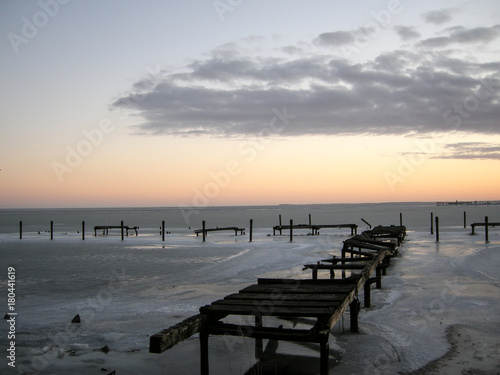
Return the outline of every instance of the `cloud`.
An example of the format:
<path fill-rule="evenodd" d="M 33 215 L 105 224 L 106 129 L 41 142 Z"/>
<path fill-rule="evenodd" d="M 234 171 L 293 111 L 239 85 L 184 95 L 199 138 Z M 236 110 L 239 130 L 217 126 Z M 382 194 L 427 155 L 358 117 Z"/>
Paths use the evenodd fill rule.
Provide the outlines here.
<path fill-rule="evenodd" d="M 421 34 L 417 31 L 416 31 L 414 27 L 402 26 L 396 26 L 395 29 L 400 38 L 405 41 L 415 39 L 421 36 Z"/>
<path fill-rule="evenodd" d="M 428 23 L 432 24 L 439 25 L 446 23 L 452 20 L 452 16 L 455 11 L 456 10 L 449 8 L 451 9 L 444 9 L 432 11 L 427 12 L 422 15 L 423 19 Z"/>
<path fill-rule="evenodd" d="M 111 105 L 112 109 L 132 111 L 141 119 L 134 129 L 140 134 L 231 136 L 257 136 L 274 116 L 274 110 L 285 111 L 295 116 L 279 134 L 286 136 L 307 135 L 368 134 L 427 134 L 435 132 L 463 131 L 472 133 L 499 134 L 500 107 L 498 103 L 500 62 L 478 61 L 461 50 L 443 49 L 450 42 L 436 43 L 432 50 L 401 49 L 382 53 L 372 60 L 358 62 L 338 57 L 334 46 L 345 46 L 353 33 L 342 32 L 324 33 L 312 40 L 309 46 L 314 53 L 281 56 L 261 54 L 254 55 L 237 43 L 229 43 L 214 50 L 204 58 L 194 60 L 179 72 L 166 72 L 138 81 L 129 92 L 116 99 Z M 465 40 L 490 39 L 498 32 L 498 25 L 485 30 L 458 28 L 448 29 L 445 37 Z"/>
<path fill-rule="evenodd" d="M 436 48 L 449 46 L 453 44 L 465 44 L 480 43 L 482 44 L 489 43 L 500 37 L 500 25 L 496 25 L 491 27 L 479 27 L 470 29 L 466 29 L 462 27 L 453 27 L 444 31 L 450 34 L 447 36 L 434 37 L 423 40 L 417 45 L 424 47 Z"/>
<path fill-rule="evenodd" d="M 349 44 L 354 42 L 354 33 L 346 31 L 336 31 L 334 32 L 328 32 L 320 34 L 315 40 L 317 44 L 325 46 L 337 46 Z"/>
<path fill-rule="evenodd" d="M 443 153 L 433 156 L 432 159 L 455 159 L 478 160 L 483 160 L 487 159 L 494 160 L 500 160 L 500 145 L 482 142 L 462 142 L 460 143 L 449 144 L 444 146 L 445 150 Z"/>

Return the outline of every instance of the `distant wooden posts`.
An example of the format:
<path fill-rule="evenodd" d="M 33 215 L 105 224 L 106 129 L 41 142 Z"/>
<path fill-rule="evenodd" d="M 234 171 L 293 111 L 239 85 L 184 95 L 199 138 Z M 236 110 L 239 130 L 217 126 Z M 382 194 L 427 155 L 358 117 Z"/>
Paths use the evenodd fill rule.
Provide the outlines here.
<path fill-rule="evenodd" d="M 53 240 L 53 221 L 51 221 L 50 224 L 50 239 Z"/>
<path fill-rule="evenodd" d="M 21 220 L 19 223 L 19 239 L 22 239 L 23 226 L 23 222 Z"/>
<path fill-rule="evenodd" d="M 293 242 L 293 219 L 290 219 L 290 242 Z"/>
<path fill-rule="evenodd" d="M 163 219 L 161 226 L 161 233 L 162 241 L 165 241 L 165 222 Z"/>
<path fill-rule="evenodd" d="M 203 242 L 205 242 L 206 238 L 206 232 L 205 227 L 206 229 L 205 222 L 203 219 L 202 224 L 202 228 Z"/>
<path fill-rule="evenodd" d="M 121 235 L 121 239 L 123 242 L 124 238 L 124 221 L 121 221 L 120 225 Z"/>
<path fill-rule="evenodd" d="M 402 213 L 398 214 L 400 215 L 400 226 L 403 226 L 403 214 Z"/>
<path fill-rule="evenodd" d="M 85 240 L 85 221 L 82 221 L 82 240 Z"/>
<path fill-rule="evenodd" d="M 463 215 L 464 219 L 464 229 L 466 228 L 467 224 L 467 215 L 465 210 L 463 214 L 464 216 Z"/>
<path fill-rule="evenodd" d="M 253 234 L 253 219 L 250 219 L 250 225 L 249 223 L 250 227 L 249 238 L 249 242 L 252 242 Z"/>
<path fill-rule="evenodd" d="M 488 216 L 485 216 L 485 243 L 488 243 L 489 241 L 489 237 L 488 220 L 489 222 Z"/>
<path fill-rule="evenodd" d="M 434 234 L 434 215 L 432 211 L 431 214 L 431 228 L 430 226 L 431 235 Z"/>
<path fill-rule="evenodd" d="M 282 217 L 280 213 L 279 218 L 280 236 L 282 235 Z"/>
<path fill-rule="evenodd" d="M 435 220 L 436 234 L 436 242 L 439 242 L 439 217 L 436 216 Z"/>
<path fill-rule="evenodd" d="M 309 216 L 309 225 L 312 225 L 312 218 L 310 213 Z"/>

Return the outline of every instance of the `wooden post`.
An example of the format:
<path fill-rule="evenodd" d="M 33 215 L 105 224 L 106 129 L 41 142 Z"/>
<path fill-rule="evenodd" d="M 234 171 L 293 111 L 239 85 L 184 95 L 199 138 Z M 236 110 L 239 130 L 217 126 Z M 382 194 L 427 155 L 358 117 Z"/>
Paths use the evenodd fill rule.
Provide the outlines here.
<path fill-rule="evenodd" d="M 205 226 L 205 222 L 203 219 L 202 224 L 202 228 L 203 242 L 205 242 L 206 237 Z"/>
<path fill-rule="evenodd" d="M 209 345 L 208 347 L 209 335 L 204 328 L 202 329 L 199 334 L 200 344 L 200 371 L 201 375 L 208 375 L 209 373 L 209 352 L 208 354 Z"/>
<path fill-rule="evenodd" d="M 465 210 L 464 212 L 464 229 L 466 229 L 467 223 L 467 215 Z"/>
<path fill-rule="evenodd" d="M 439 219 L 436 215 L 435 219 L 436 235 L 436 242 L 439 242 Z"/>
<path fill-rule="evenodd" d="M 431 212 L 431 235 L 434 234 L 434 221 L 433 212 Z"/>
<path fill-rule="evenodd" d="M 485 216 L 485 243 L 488 243 L 489 241 L 489 236 L 488 221 L 489 221 L 488 216 Z"/>
<path fill-rule="evenodd" d="M 21 220 L 19 223 L 19 238 L 22 239 L 22 236 L 23 224 Z"/>
<path fill-rule="evenodd" d="M 382 281 L 381 268 L 379 265 L 376 269 L 376 287 L 377 289 L 381 289 L 382 287 Z"/>
<path fill-rule="evenodd" d="M 162 231 L 161 229 L 162 235 L 162 241 L 165 241 L 165 222 L 163 219 L 162 224 Z"/>
<path fill-rule="evenodd" d="M 279 221 L 280 233 L 280 237 L 282 234 L 282 217 L 280 213 L 279 217 Z"/>
<path fill-rule="evenodd" d="M 321 342 L 320 347 L 320 374 L 323 375 L 328 375 L 329 371 L 329 348 L 328 337 L 325 341 Z"/>
<path fill-rule="evenodd" d="M 309 225 L 313 224 L 312 223 L 311 214 L 309 214 Z"/>
<path fill-rule="evenodd" d="M 364 285 L 364 307 L 367 308 L 371 307 L 371 303 L 370 288 L 370 284 L 367 279 L 367 281 Z"/>
<path fill-rule="evenodd" d="M 124 238 L 124 221 L 121 221 L 121 239 L 123 242 Z"/>
<path fill-rule="evenodd" d="M 293 219 L 290 219 L 290 242 L 294 241 L 293 240 Z"/>
<path fill-rule="evenodd" d="M 50 224 L 50 239 L 53 240 L 53 221 L 51 221 Z"/>
<path fill-rule="evenodd" d="M 403 215 L 404 214 L 400 213 L 400 226 L 403 226 Z"/>
<path fill-rule="evenodd" d="M 262 338 L 255 338 L 255 358 L 260 359 L 263 357 L 263 342 Z M 256 314 L 255 317 L 255 328 L 259 328 L 263 326 L 263 322 L 262 315 L 260 314 Z"/>
<path fill-rule="evenodd" d="M 85 240 L 85 221 L 82 221 L 82 240 Z"/>
<path fill-rule="evenodd" d="M 250 219 L 250 227 L 249 242 L 252 242 L 253 230 L 253 219 Z"/>
<path fill-rule="evenodd" d="M 350 320 L 351 332 L 355 333 L 359 333 L 358 317 L 360 309 L 360 302 L 356 299 L 355 299 L 351 302 L 350 307 Z"/>

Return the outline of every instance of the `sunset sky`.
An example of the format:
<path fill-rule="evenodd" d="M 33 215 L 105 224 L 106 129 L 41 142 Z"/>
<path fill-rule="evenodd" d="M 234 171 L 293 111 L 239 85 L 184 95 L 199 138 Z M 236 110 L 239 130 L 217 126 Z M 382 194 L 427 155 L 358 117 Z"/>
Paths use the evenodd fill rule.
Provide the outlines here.
<path fill-rule="evenodd" d="M 255 205 L 259 204 L 464 200 L 500 200 L 500 4 L 499 0 L 470 1 L 403 0 L 361 1 L 312 0 L 308 1 L 220 0 L 151 1 L 51 0 L 28 1 L 9 0 L 0 2 L 0 208 Z"/>

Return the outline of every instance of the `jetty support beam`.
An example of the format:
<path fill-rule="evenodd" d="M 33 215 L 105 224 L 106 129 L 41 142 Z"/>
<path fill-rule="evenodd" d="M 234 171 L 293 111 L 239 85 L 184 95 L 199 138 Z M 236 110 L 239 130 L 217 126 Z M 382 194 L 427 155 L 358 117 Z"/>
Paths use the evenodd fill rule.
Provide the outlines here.
<path fill-rule="evenodd" d="M 201 331 L 203 326 L 207 319 L 206 315 L 198 314 L 187 319 L 169 328 L 157 333 L 150 337 L 150 344 L 149 349 L 150 353 L 161 353 L 167 350 L 184 340 Z"/>

